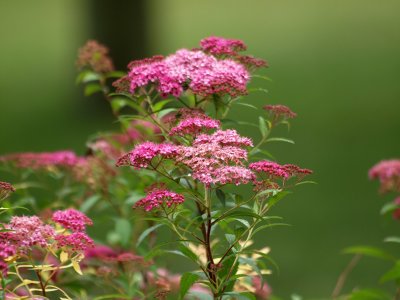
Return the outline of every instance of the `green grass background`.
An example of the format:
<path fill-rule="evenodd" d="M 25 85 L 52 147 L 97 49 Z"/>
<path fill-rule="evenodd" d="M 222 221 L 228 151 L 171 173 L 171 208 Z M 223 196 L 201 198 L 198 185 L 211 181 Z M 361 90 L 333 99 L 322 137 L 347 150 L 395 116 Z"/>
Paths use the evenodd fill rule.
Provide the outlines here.
<path fill-rule="evenodd" d="M 276 144 L 267 149 L 275 154 L 280 162 L 291 162 L 315 170 L 313 178 L 319 185 L 300 187 L 275 209 L 275 214 L 283 216 L 292 226 L 273 229 L 258 235 L 256 242 L 260 245 L 268 244 L 272 249 L 272 255 L 280 267 L 269 280 L 275 292 L 286 299 L 294 292 L 310 299 L 329 297 L 338 275 L 351 258 L 340 253 L 342 248 L 356 244 L 380 245 L 384 236 L 398 234 L 399 224 L 379 216 L 380 206 L 392 196 L 379 197 L 376 183 L 368 182 L 367 173 L 369 167 L 381 159 L 400 157 L 400 83 L 400 34 L 399 1 L 349 0 L 345 1 L 309 0 L 192 1 L 176 0 L 156 1 L 147 1 L 146 22 L 142 23 L 147 33 L 149 54 L 167 54 L 181 47 L 195 48 L 202 37 L 213 35 L 243 39 L 248 45 L 250 53 L 268 60 L 271 67 L 262 73 L 272 78 L 271 82 L 257 81 L 269 90 L 269 94 L 252 94 L 247 102 L 260 106 L 269 103 L 280 103 L 288 105 L 300 115 L 293 122 L 288 136 L 296 141 L 296 145 Z M 93 12 L 86 2 L 74 0 L 38 0 L 34 1 L 0 1 L 0 154 L 18 151 L 46 151 L 71 148 L 83 154 L 86 137 L 98 130 L 106 130 L 116 126 L 101 97 L 83 98 L 81 89 L 75 85 L 74 62 L 77 48 L 89 37 L 90 16 Z M 389 266 L 366 257 L 354 271 L 344 289 L 372 286 Z M 231 117 L 258 122 L 252 109 L 242 108 L 233 112 Z M 253 136 L 258 134 L 247 128 L 241 128 L 241 133 Z M 126 43 L 136 43 L 126 35 Z M 115 34 L 124 34 L 124 29 L 120 28 Z M 382 285 L 390 290 L 391 284 Z M 115 10 L 120 9 L 116 0 Z"/>

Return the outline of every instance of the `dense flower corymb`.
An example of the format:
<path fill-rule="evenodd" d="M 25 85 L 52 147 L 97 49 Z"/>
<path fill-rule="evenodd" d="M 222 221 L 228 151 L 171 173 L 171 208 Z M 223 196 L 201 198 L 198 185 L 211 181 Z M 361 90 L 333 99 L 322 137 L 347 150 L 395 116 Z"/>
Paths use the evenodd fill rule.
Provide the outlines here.
<path fill-rule="evenodd" d="M 380 162 L 374 166 L 370 169 L 369 174 L 370 179 L 379 179 L 381 186 L 380 188 L 381 192 L 385 192 L 394 191 L 400 192 L 400 160 L 396 159 L 386 160 Z"/>
<path fill-rule="evenodd" d="M 245 51 L 247 47 L 242 40 L 234 39 L 227 39 L 220 37 L 213 36 L 202 39 L 200 42 L 200 45 L 203 50 L 212 54 L 217 55 L 234 55 L 238 52 Z"/>
<path fill-rule="evenodd" d="M 154 189 L 148 193 L 146 197 L 138 201 L 134 206 L 134 208 L 138 207 L 142 207 L 146 211 L 150 211 L 156 208 L 163 207 L 161 206 L 167 207 L 171 207 L 171 206 L 180 204 L 184 202 L 184 196 L 180 194 L 164 189 Z"/>
<path fill-rule="evenodd" d="M 290 108 L 284 105 L 267 105 L 262 108 L 267 111 L 268 111 L 276 118 L 283 118 L 285 119 L 294 118 L 298 115 L 297 114 L 293 112 Z"/>
<path fill-rule="evenodd" d="M 82 232 L 73 232 L 72 234 L 66 235 L 60 234 L 55 236 L 55 240 L 57 243 L 57 248 L 61 248 L 65 247 L 73 251 L 79 251 L 77 252 L 85 251 L 95 246 L 93 241 L 86 233 Z"/>
<path fill-rule="evenodd" d="M 215 120 L 211 118 L 204 114 L 202 115 L 198 115 L 194 116 L 183 119 L 179 124 L 171 129 L 169 135 L 175 135 L 182 136 L 187 134 L 192 135 L 196 135 L 207 130 L 217 129 L 220 128 L 220 120 Z"/>
<path fill-rule="evenodd" d="M 61 166 L 59 167 L 69 167 L 73 166 L 79 162 L 80 158 L 76 156 L 74 152 L 70 151 L 57 151 L 55 152 L 29 153 L 20 153 L 7 155 L 0 157 L 0 161 L 7 161 L 14 162 L 18 167 L 23 168 L 29 168 L 36 169 Z"/>
<path fill-rule="evenodd" d="M 214 94 L 223 94 L 227 93 L 232 96 L 246 94 L 246 86 L 250 78 L 249 73 L 243 65 L 230 59 L 218 60 L 211 55 L 207 55 L 201 51 L 191 51 L 186 49 L 182 49 L 162 60 L 150 61 L 142 61 L 136 64 L 132 64 L 128 77 L 130 81 L 130 89 L 133 94 L 138 87 L 143 87 L 151 83 L 155 84 L 159 92 L 165 96 L 172 95 L 177 97 L 181 95 L 184 90 L 188 87 L 194 93 L 202 96 L 206 96 Z"/>
<path fill-rule="evenodd" d="M 52 220 L 57 223 L 61 224 L 64 228 L 69 229 L 73 231 L 84 231 L 86 227 L 86 225 L 92 225 L 93 223 L 91 219 L 81 212 L 74 209 L 68 209 L 66 210 L 60 210 L 53 213 Z"/>
<path fill-rule="evenodd" d="M 139 169 L 140 168 L 144 168 L 148 167 L 154 157 L 159 156 L 165 158 L 171 158 L 177 155 L 177 148 L 175 145 L 164 143 L 158 144 L 151 142 L 144 142 L 144 143 L 137 145 L 134 150 L 130 152 L 119 158 L 116 164 L 118 166 L 124 166 L 129 165 Z"/>
<path fill-rule="evenodd" d="M 108 55 L 108 48 L 94 40 L 89 40 L 79 51 L 77 63 L 77 66 L 81 68 L 88 67 L 92 68 L 96 72 L 100 73 L 104 73 L 109 72 L 114 70 L 113 62 Z"/>

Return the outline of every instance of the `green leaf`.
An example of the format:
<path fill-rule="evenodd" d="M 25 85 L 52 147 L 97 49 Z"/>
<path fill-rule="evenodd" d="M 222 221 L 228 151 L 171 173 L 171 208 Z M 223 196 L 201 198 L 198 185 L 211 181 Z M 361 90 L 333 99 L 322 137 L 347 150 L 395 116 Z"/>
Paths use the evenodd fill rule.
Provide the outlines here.
<path fill-rule="evenodd" d="M 273 138 L 266 139 L 268 140 L 266 141 L 267 143 L 270 142 L 284 142 L 292 144 L 294 144 L 296 143 L 292 140 L 284 138 L 275 137 Z"/>
<path fill-rule="evenodd" d="M 289 194 L 291 193 L 287 191 L 280 191 L 275 195 L 269 198 L 268 201 L 268 207 L 270 208 L 277 204 L 280 201 Z"/>
<path fill-rule="evenodd" d="M 96 81 L 100 79 L 100 77 L 98 73 L 89 70 L 85 70 L 85 71 L 80 72 L 76 80 L 76 82 L 77 84 L 82 83 L 86 83 L 92 81 Z"/>
<path fill-rule="evenodd" d="M 217 197 L 221 203 L 224 208 L 226 205 L 226 196 L 224 192 L 220 189 L 216 189 L 216 193 Z"/>
<path fill-rule="evenodd" d="M 116 220 L 116 225 L 115 230 L 118 235 L 120 239 L 120 241 L 123 246 L 127 246 L 130 240 L 131 236 L 131 225 L 129 221 L 125 219 L 119 218 L 117 219 Z"/>
<path fill-rule="evenodd" d="M 380 282 L 383 283 L 389 281 L 395 280 L 399 280 L 400 278 L 400 261 L 397 261 L 395 265 L 387 272 L 381 277 Z"/>
<path fill-rule="evenodd" d="M 190 273 L 184 273 L 181 278 L 180 284 L 180 288 L 179 299 L 184 299 L 184 297 L 192 286 L 198 280 L 200 276 L 198 274 Z"/>
<path fill-rule="evenodd" d="M 392 236 L 388 237 L 387 236 L 384 240 L 384 242 L 389 242 L 400 243 L 400 237 Z"/>
<path fill-rule="evenodd" d="M 89 96 L 95 93 L 103 91 L 102 90 L 102 88 L 100 84 L 96 83 L 91 83 L 87 85 L 86 85 L 84 90 L 84 94 L 85 96 Z"/>
<path fill-rule="evenodd" d="M 233 299 L 238 300 L 256 300 L 257 298 L 252 293 L 248 292 L 226 292 L 222 295 L 224 296 L 228 296 L 230 298 L 227 298 L 223 297 L 223 300 Z"/>
<path fill-rule="evenodd" d="M 367 246 L 352 246 L 354 247 L 350 247 L 343 250 L 343 253 L 348 254 L 358 254 L 376 258 L 387 260 L 396 260 L 393 256 L 378 248 Z"/>
<path fill-rule="evenodd" d="M 126 75 L 126 73 L 121 71 L 111 71 L 113 72 L 109 72 L 105 74 L 106 78 L 120 78 Z"/>
<path fill-rule="evenodd" d="M 172 112 L 173 112 L 178 110 L 175 108 L 168 108 L 166 109 L 165 109 L 159 112 L 157 115 L 159 119 L 163 118 L 164 116 Z"/>
<path fill-rule="evenodd" d="M 183 254 L 194 262 L 198 262 L 198 255 L 196 254 L 189 248 L 183 244 L 181 243 L 178 248 Z"/>
<path fill-rule="evenodd" d="M 386 215 L 384 214 L 390 213 L 394 211 L 399 208 L 400 208 L 400 205 L 393 202 L 389 202 L 385 204 L 382 208 L 380 212 L 381 215 Z"/>
<path fill-rule="evenodd" d="M 259 129 L 263 138 L 264 138 L 268 135 L 268 131 L 269 131 L 264 118 L 260 116 L 259 119 Z"/>
<path fill-rule="evenodd" d="M 153 226 L 149 228 L 148 228 L 142 232 L 142 233 L 139 237 L 136 244 L 136 247 L 138 247 L 145 238 L 152 232 L 158 228 L 164 225 L 165 224 L 157 224 Z"/>
<path fill-rule="evenodd" d="M 166 100 L 162 100 L 158 102 L 154 105 L 153 106 L 153 110 L 156 112 L 162 110 L 164 106 L 173 101 L 172 99 L 164 99 Z"/>
<path fill-rule="evenodd" d="M 361 289 L 363 290 L 358 290 L 353 292 L 349 295 L 347 299 L 350 300 L 388 300 L 392 298 L 388 295 L 388 294 L 381 290 L 373 289 Z"/>
<path fill-rule="evenodd" d="M 97 202 L 100 198 L 100 195 L 97 195 L 95 194 L 85 200 L 82 204 L 80 208 L 80 211 L 84 212 L 82 213 L 87 213 Z"/>
<path fill-rule="evenodd" d="M 247 103 L 238 102 L 235 104 L 239 105 L 252 108 L 256 110 L 257 110 L 259 109 L 255 106 Z"/>

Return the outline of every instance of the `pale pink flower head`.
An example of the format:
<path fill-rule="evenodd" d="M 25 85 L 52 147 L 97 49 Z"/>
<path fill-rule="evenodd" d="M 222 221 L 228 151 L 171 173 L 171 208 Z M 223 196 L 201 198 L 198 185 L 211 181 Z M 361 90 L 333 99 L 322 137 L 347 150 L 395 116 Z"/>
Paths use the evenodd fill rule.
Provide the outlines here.
<path fill-rule="evenodd" d="M 252 147 L 253 143 L 251 139 L 246 137 L 243 137 L 238 134 L 236 130 L 230 129 L 232 130 L 219 130 L 214 133 L 210 135 L 204 134 L 199 135 L 195 140 L 193 144 L 194 145 L 206 144 L 213 143 L 217 143 L 223 146 L 247 147 Z"/>
<path fill-rule="evenodd" d="M 0 200 L 2 200 L 8 197 L 9 194 L 15 191 L 15 189 L 10 183 L 6 182 L 4 182 L 0 181 Z"/>
<path fill-rule="evenodd" d="M 249 55 L 242 55 L 235 58 L 237 59 L 237 60 L 248 69 L 248 70 L 253 71 L 260 68 L 267 68 L 268 66 L 267 60 L 266 62 L 265 60 Z"/>
<path fill-rule="evenodd" d="M 63 248 L 68 251 L 77 252 L 84 252 L 88 250 L 89 249 L 94 247 L 94 243 L 93 241 L 86 233 L 82 232 L 74 232 L 72 233 L 67 235 L 63 234 L 59 234 L 55 236 L 55 240 L 58 248 Z"/>
<path fill-rule="evenodd" d="M 76 63 L 79 68 L 83 68 L 88 67 L 99 73 L 105 73 L 113 71 L 114 69 L 113 63 L 111 59 L 108 54 L 110 50 L 105 46 L 94 40 L 89 40 L 83 47 L 79 49 L 78 58 Z"/>
<path fill-rule="evenodd" d="M 12 230 L 11 231 L 4 233 L 12 243 L 23 249 L 29 248 L 33 246 L 38 246 L 44 248 L 50 245 L 53 238 L 55 234 L 54 228 L 52 226 L 44 224 L 37 216 L 24 216 L 20 217 L 14 216 L 9 223 L 5 225 L 6 229 Z"/>
<path fill-rule="evenodd" d="M 16 254 L 16 250 L 15 246 L 10 243 L 9 241 L 0 239 L 0 275 L 7 276 L 8 270 L 8 264 L 6 260 L 10 257 L 14 256 Z"/>
<path fill-rule="evenodd" d="M 244 51 L 248 48 L 247 47 L 242 40 L 234 39 L 228 39 L 214 36 L 210 36 L 201 40 L 200 43 L 202 50 L 203 50 L 214 55 L 235 55 L 239 52 Z"/>
<path fill-rule="evenodd" d="M 143 168 L 147 168 L 151 163 L 152 159 L 158 156 L 161 158 L 174 158 L 177 154 L 177 147 L 174 145 L 166 143 L 157 144 L 152 142 L 145 142 L 138 145 L 130 152 L 126 154 L 119 158 L 116 164 L 118 166 L 132 166 L 138 169 Z"/>
<path fill-rule="evenodd" d="M 55 152 L 29 153 L 22 153 L 12 154 L 0 157 L 0 160 L 14 162 L 17 167 L 22 168 L 40 169 L 44 168 L 55 167 L 70 167 L 75 165 L 79 161 L 79 157 L 76 156 L 74 152 L 70 151 L 57 151 Z"/>
<path fill-rule="evenodd" d="M 194 136 L 202 132 L 206 131 L 220 128 L 220 121 L 211 118 L 204 114 L 202 115 L 198 114 L 200 115 L 188 117 L 184 119 L 176 126 L 171 129 L 169 134 L 172 135 L 182 136 L 186 135 L 190 135 Z"/>
<path fill-rule="evenodd" d="M 218 183 L 222 185 L 229 184 L 236 184 L 234 185 L 246 184 L 255 180 L 255 176 L 253 172 L 245 167 L 235 166 L 223 166 L 225 167 L 218 168 L 213 172 L 214 184 Z"/>
<path fill-rule="evenodd" d="M 381 192 L 387 192 L 391 191 L 400 192 L 400 159 L 394 159 L 390 160 L 385 160 L 380 162 L 374 166 L 369 170 L 369 179 L 379 179 L 380 183 L 380 188 Z"/>
<path fill-rule="evenodd" d="M 86 225 L 92 225 L 93 223 L 91 219 L 89 218 L 83 213 L 77 210 L 73 209 L 67 209 L 65 210 L 59 210 L 53 213 L 52 220 L 57 223 L 61 224 L 64 228 L 69 229 L 73 231 L 85 231 L 86 227 Z"/>
<path fill-rule="evenodd" d="M 180 194 L 164 189 L 155 188 L 154 190 L 149 191 L 145 198 L 138 201 L 134 206 L 134 208 L 142 207 L 146 211 L 150 211 L 154 209 L 163 208 L 165 209 L 170 208 L 176 208 L 176 206 L 184 202 L 184 196 Z"/>

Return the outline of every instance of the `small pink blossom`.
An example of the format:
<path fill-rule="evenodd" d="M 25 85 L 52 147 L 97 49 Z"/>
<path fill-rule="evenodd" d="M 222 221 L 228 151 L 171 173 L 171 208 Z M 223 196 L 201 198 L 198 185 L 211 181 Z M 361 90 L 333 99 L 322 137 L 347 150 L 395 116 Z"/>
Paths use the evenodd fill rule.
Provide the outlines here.
<path fill-rule="evenodd" d="M 64 210 L 60 210 L 53 213 L 52 220 L 57 223 L 61 224 L 64 228 L 69 229 L 73 231 L 83 231 L 86 229 L 86 225 L 92 225 L 93 223 L 91 219 L 89 218 L 83 213 L 74 209 L 68 209 Z"/>
<path fill-rule="evenodd" d="M 89 67 L 95 71 L 95 72 L 102 73 L 113 71 L 114 69 L 113 63 L 108 54 L 109 50 L 108 48 L 94 40 L 89 40 L 83 47 L 79 49 L 77 64 L 79 68 Z"/>
<path fill-rule="evenodd" d="M 67 235 L 61 234 L 56 235 L 55 238 L 56 243 L 58 248 L 66 248 L 69 250 L 80 252 L 82 251 L 86 251 L 91 248 L 95 246 L 93 241 L 86 233 L 82 232 L 74 232 L 72 233 Z"/>
<path fill-rule="evenodd" d="M 14 216 L 9 223 L 5 225 L 5 228 L 11 230 L 11 231 L 3 233 L 3 236 L 7 236 L 10 241 L 15 244 L 19 247 L 24 248 L 28 248 L 34 246 L 38 246 L 44 248 L 50 245 L 51 241 L 55 234 L 54 228 L 49 225 L 44 224 L 37 216 L 24 216 L 20 217 Z"/>
<path fill-rule="evenodd" d="M 134 206 L 134 208 L 141 207 L 146 211 L 150 211 L 156 208 L 163 207 L 161 206 L 168 207 L 178 205 L 184 202 L 184 198 L 183 195 L 168 190 L 162 189 L 155 189 L 149 192 L 146 197 L 138 201 Z"/>
<path fill-rule="evenodd" d="M 214 55 L 234 55 L 238 52 L 245 51 L 247 47 L 242 40 L 221 38 L 223 37 L 210 36 L 210 37 L 205 38 L 200 41 L 201 48 L 205 51 L 210 53 Z"/>
<path fill-rule="evenodd" d="M 73 166 L 78 162 L 80 158 L 75 155 L 72 151 L 59 151 L 55 152 L 29 153 L 22 153 L 12 154 L 0 157 L 0 161 L 10 161 L 15 163 L 17 167 L 24 168 L 29 168 L 36 169 L 61 166 L 59 167 L 69 167 Z"/>
<path fill-rule="evenodd" d="M 124 166 L 128 165 L 139 169 L 148 167 L 151 163 L 152 159 L 158 156 L 165 158 L 172 158 L 176 156 L 177 152 L 177 148 L 175 145 L 164 143 L 158 144 L 151 142 L 145 142 L 138 145 L 130 152 L 119 158 L 116 164 L 118 166 Z"/>
<path fill-rule="evenodd" d="M 394 191 L 400 192 L 400 160 L 396 159 L 386 160 L 380 162 L 374 166 L 369 170 L 369 179 L 379 179 L 381 186 L 380 188 L 381 192 L 385 192 Z"/>
<path fill-rule="evenodd" d="M 273 177 L 280 177 L 286 179 L 290 177 L 290 174 L 287 169 L 283 166 L 278 164 L 278 163 L 270 161 L 259 161 L 257 162 L 251 163 L 249 166 L 250 169 L 260 173 L 264 173 L 268 174 Z"/>
<path fill-rule="evenodd" d="M 249 138 L 240 136 L 237 131 L 232 129 L 233 130 L 219 130 L 214 133 L 210 135 L 204 134 L 199 135 L 194 141 L 193 145 L 197 145 L 209 143 L 218 143 L 224 146 L 248 147 L 253 146 L 253 141 Z"/>
<path fill-rule="evenodd" d="M 253 172 L 248 169 L 243 167 L 233 166 L 225 166 L 215 170 L 213 173 L 213 177 L 215 178 L 214 183 L 218 183 L 223 185 L 226 184 L 233 184 L 237 185 L 242 184 L 246 184 L 250 182 L 255 180 L 255 176 Z"/>
<path fill-rule="evenodd" d="M 268 111 L 276 118 L 282 118 L 287 119 L 294 118 L 298 115 L 297 114 L 293 112 L 290 108 L 284 105 L 267 105 L 262 108 L 267 111 Z"/>
<path fill-rule="evenodd" d="M 0 200 L 2 200 L 6 198 L 11 192 L 15 192 L 15 188 L 9 183 L 8 182 L 4 182 L 0 181 Z"/>
<path fill-rule="evenodd" d="M 196 135 L 207 130 L 218 129 L 220 126 L 220 120 L 215 120 L 205 115 L 203 116 L 190 117 L 183 120 L 176 126 L 171 129 L 169 135 L 175 135 L 182 136 L 187 134 L 192 135 Z"/>

